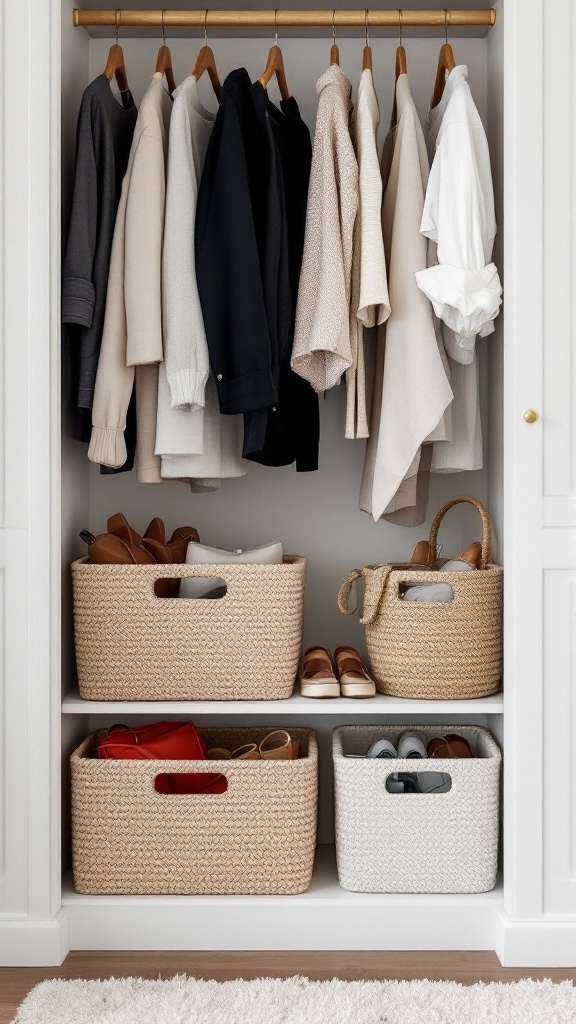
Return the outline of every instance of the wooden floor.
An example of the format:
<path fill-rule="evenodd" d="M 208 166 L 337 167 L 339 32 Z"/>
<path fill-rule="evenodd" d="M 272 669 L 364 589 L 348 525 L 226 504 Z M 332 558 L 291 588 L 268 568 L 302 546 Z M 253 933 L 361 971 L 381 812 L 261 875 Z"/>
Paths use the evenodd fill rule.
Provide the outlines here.
<path fill-rule="evenodd" d="M 303 976 L 320 980 L 336 977 L 346 980 L 390 979 L 407 980 L 426 978 L 437 980 L 454 980 L 466 985 L 481 981 L 511 981 L 527 978 L 576 981 L 576 970 L 528 969 L 503 969 L 495 954 L 490 952 L 357 952 L 72 952 L 60 968 L 0 968 L 0 1024 L 10 1024 L 21 1001 L 33 985 L 46 978 L 78 978 L 93 979 L 110 977 L 133 976 L 148 978 L 166 978 L 178 974 L 220 980 L 241 978 Z"/>

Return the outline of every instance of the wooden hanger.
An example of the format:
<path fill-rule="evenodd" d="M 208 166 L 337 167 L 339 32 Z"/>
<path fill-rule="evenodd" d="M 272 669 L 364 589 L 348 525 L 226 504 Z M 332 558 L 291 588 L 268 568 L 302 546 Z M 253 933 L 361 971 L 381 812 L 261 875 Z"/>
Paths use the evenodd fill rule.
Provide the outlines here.
<path fill-rule="evenodd" d="M 170 95 L 174 92 L 176 86 L 173 71 L 171 52 L 169 48 L 166 44 L 165 36 L 164 15 L 164 10 L 161 11 L 162 23 L 162 33 L 163 43 L 159 49 L 156 62 L 155 73 L 160 73 L 165 75 Z"/>
<path fill-rule="evenodd" d="M 365 9 L 365 46 L 363 52 L 363 64 L 362 66 L 363 70 L 368 70 L 372 71 L 372 52 L 369 40 L 369 24 L 368 20 L 369 16 L 369 10 Z"/>
<path fill-rule="evenodd" d="M 118 41 L 118 36 L 121 12 L 118 8 L 115 12 L 116 35 L 116 39 L 109 51 L 107 62 L 104 73 L 110 82 L 114 76 L 121 92 L 125 92 L 129 91 L 129 87 L 123 51 Z"/>
<path fill-rule="evenodd" d="M 199 51 L 196 62 L 191 72 L 191 76 L 198 80 L 206 70 L 214 92 L 218 101 L 220 101 L 222 91 L 222 87 L 219 79 L 213 52 L 207 41 L 207 22 L 208 10 L 206 10 L 204 21 L 204 45 Z"/>
<path fill-rule="evenodd" d="M 283 100 L 287 100 L 291 94 L 288 87 L 285 73 L 282 52 L 278 46 L 274 44 L 269 52 L 266 68 L 263 74 L 259 79 L 260 84 L 265 88 L 275 73 L 277 80 L 281 96 Z"/>
<path fill-rule="evenodd" d="M 449 12 L 445 9 L 445 42 L 441 47 L 433 95 L 430 104 L 431 108 L 436 107 L 441 99 L 443 94 L 447 76 L 456 66 L 456 62 L 454 56 L 452 48 L 448 41 L 448 24 Z"/>
<path fill-rule="evenodd" d="M 159 49 L 156 63 L 155 72 L 165 75 L 170 95 L 174 92 L 176 86 L 173 72 L 171 52 L 168 46 L 164 44 Z"/>
<path fill-rule="evenodd" d="M 275 9 L 275 43 L 270 49 L 266 66 L 264 73 L 259 79 L 260 84 L 266 89 L 269 82 L 274 75 L 276 76 L 282 100 L 288 100 L 291 96 L 287 83 L 285 72 L 282 52 L 278 45 L 277 20 L 277 12 Z"/>
<path fill-rule="evenodd" d="M 405 49 L 402 43 L 403 27 L 403 18 L 402 11 L 399 9 L 399 21 L 400 33 L 399 44 L 396 50 L 395 69 L 395 73 L 396 81 L 403 74 L 407 74 L 407 62 Z"/>
<path fill-rule="evenodd" d="M 332 24 L 333 40 L 333 44 L 330 51 L 330 65 L 339 65 L 339 49 L 336 43 L 335 22 L 335 8 L 332 11 Z"/>

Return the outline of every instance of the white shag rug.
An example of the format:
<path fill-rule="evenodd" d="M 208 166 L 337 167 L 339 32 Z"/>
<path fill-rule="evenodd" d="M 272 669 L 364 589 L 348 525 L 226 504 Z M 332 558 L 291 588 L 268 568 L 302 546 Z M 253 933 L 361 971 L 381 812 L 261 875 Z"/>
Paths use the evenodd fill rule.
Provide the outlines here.
<path fill-rule="evenodd" d="M 412 981 L 361 982 L 311 981 L 304 978 L 245 980 L 222 982 L 206 981 L 180 976 L 169 980 L 148 981 L 135 978 L 95 981 L 45 980 L 30 991 L 12 1024 L 571 1024 L 576 1021 L 576 989 L 570 981 L 558 984 L 525 980 L 511 984 L 495 983 L 464 986 L 454 982 Z"/>

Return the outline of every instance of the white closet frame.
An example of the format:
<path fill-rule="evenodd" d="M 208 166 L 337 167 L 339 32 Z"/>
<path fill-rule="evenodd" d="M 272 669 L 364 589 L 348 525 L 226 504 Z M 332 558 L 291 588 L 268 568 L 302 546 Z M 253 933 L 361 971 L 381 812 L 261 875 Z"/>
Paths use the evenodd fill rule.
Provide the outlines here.
<path fill-rule="evenodd" d="M 300 897 L 141 898 L 63 897 L 60 874 L 61 699 L 60 686 L 60 227 L 60 1 L 56 0 L 4 0 L 0 12 L 0 231 L 4 256 L 0 276 L 2 405 L 0 423 L 0 963 L 8 965 L 59 965 L 70 948 L 221 948 L 224 934 L 227 948 L 357 948 L 493 949 L 508 966 L 576 966 L 576 722 L 572 693 L 576 685 L 576 377 L 574 301 L 576 108 L 576 17 L 571 0 L 503 0 L 496 4 L 502 53 L 491 57 L 504 66 L 504 252 L 505 308 L 503 522 L 506 575 L 504 733 L 505 777 L 504 824 L 505 890 L 478 897 L 370 896 L 344 893 L 318 873 L 310 893 Z M 523 417 L 528 407 L 539 411 L 539 420 L 529 425 Z"/>

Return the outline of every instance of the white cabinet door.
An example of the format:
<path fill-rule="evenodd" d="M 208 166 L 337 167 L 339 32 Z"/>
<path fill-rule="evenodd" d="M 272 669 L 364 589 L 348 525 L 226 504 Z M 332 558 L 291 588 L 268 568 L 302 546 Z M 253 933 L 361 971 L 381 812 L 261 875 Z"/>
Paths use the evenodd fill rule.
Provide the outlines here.
<path fill-rule="evenodd" d="M 505 453 L 506 676 L 505 685 L 506 745 L 506 908 L 511 917 L 521 919 L 576 917 L 576 57 L 576 6 L 572 0 L 533 0 L 506 5 L 506 51 L 513 72 L 506 83 L 506 222 Z M 524 415 L 533 408 L 539 417 L 530 423 Z"/>
<path fill-rule="evenodd" d="M 58 365 L 58 310 L 54 308 L 52 280 L 59 268 L 58 193 L 59 167 L 51 140 L 59 135 L 59 68 L 52 58 L 51 45 L 59 30 L 60 4 L 54 0 L 4 0 L 0 9 L 0 334 L 0 963 L 57 962 L 60 941 L 56 919 L 60 910 L 58 768 L 59 731 L 55 693 L 59 692 L 58 648 L 59 584 L 58 560 L 59 532 L 58 416 L 59 395 L 51 368 Z"/>

